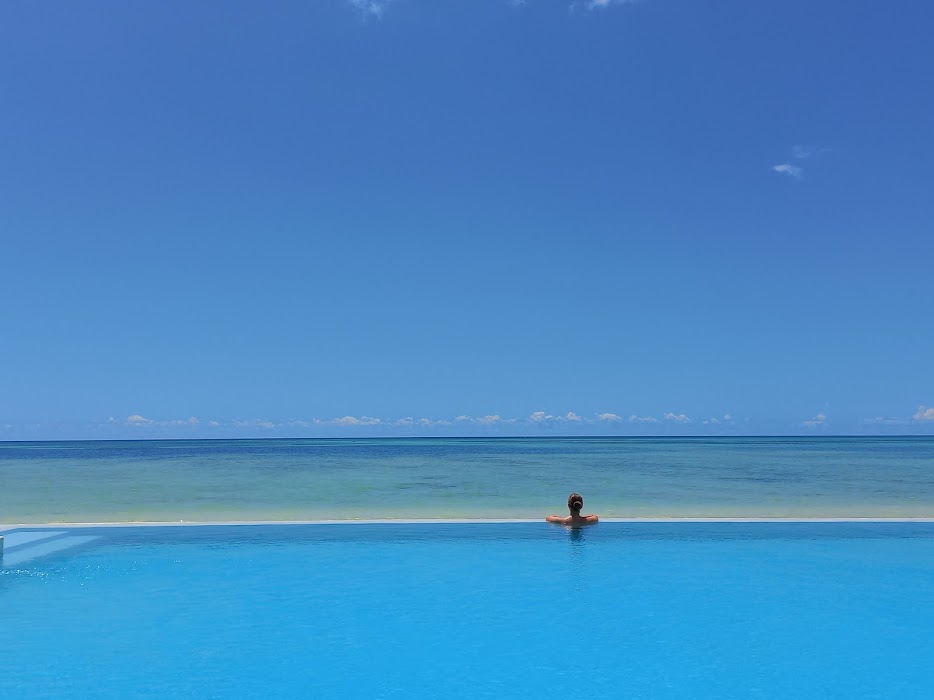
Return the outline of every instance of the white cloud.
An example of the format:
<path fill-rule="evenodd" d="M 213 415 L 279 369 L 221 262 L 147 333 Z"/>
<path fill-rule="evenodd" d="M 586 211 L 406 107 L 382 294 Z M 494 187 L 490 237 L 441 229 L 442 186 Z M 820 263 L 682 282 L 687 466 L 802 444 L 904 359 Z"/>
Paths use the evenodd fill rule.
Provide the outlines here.
<path fill-rule="evenodd" d="M 831 149 L 825 148 L 817 148 L 805 145 L 795 145 L 791 147 L 791 154 L 794 159 L 799 160 L 803 160 L 819 156 Z M 777 173 L 787 175 L 796 179 L 803 179 L 804 171 L 803 167 L 786 162 L 772 166 L 772 170 Z"/>
<path fill-rule="evenodd" d="M 381 19 L 389 0 L 348 0 L 353 7 L 360 12 L 361 16 L 365 19 L 372 17 L 377 19 Z"/>
<path fill-rule="evenodd" d="M 664 414 L 664 418 L 667 420 L 676 422 L 685 423 L 690 422 L 690 418 L 683 413 L 679 414 L 669 412 Z"/>
<path fill-rule="evenodd" d="M 716 425 L 724 423 L 731 423 L 733 418 L 731 414 L 727 413 L 723 414 L 722 418 L 712 417 L 708 419 L 703 420 L 702 423 L 706 425 Z"/>
<path fill-rule="evenodd" d="M 275 423 L 266 419 L 261 419 L 260 418 L 247 420 L 239 419 L 233 421 L 232 423 L 235 427 L 246 428 L 252 428 L 259 427 L 267 429 L 271 429 L 277 427 Z"/>
<path fill-rule="evenodd" d="M 200 422 L 198 418 L 193 416 L 186 419 L 155 420 L 144 417 L 138 414 L 134 414 L 126 418 L 126 424 L 137 426 L 189 426 L 198 425 Z M 108 422 L 116 422 L 112 418 Z"/>
<path fill-rule="evenodd" d="M 603 413 L 598 415 L 599 420 L 604 421 L 611 422 L 620 421 L 623 419 L 619 415 L 612 413 Z"/>
<path fill-rule="evenodd" d="M 372 417 L 362 416 L 358 418 L 354 416 L 347 415 L 340 418 L 336 418 L 329 422 L 335 425 L 350 426 L 368 426 L 377 425 L 382 423 L 381 419 Z"/>
<path fill-rule="evenodd" d="M 512 420 L 504 420 L 498 415 L 489 415 L 477 417 L 466 415 L 461 415 L 454 418 L 455 422 L 462 423 L 470 423 L 482 425 L 490 425 L 501 422 L 512 422 Z M 440 420 L 430 422 L 433 424 L 438 425 L 451 425 L 450 421 Z M 424 421 L 428 421 L 430 419 L 421 419 Z"/>
<path fill-rule="evenodd" d="M 927 408 L 923 405 L 921 405 L 918 410 L 913 416 L 914 421 L 934 421 L 934 407 Z"/>
<path fill-rule="evenodd" d="M 815 417 L 809 420 L 802 421 L 805 427 L 818 427 L 826 424 L 827 416 L 823 413 L 818 413 Z"/>
<path fill-rule="evenodd" d="M 627 419 L 631 423 L 659 423 L 658 419 L 652 416 L 638 416 L 634 414 Z"/>
<path fill-rule="evenodd" d="M 386 421 L 376 418 L 363 417 L 359 419 L 351 417 L 344 417 L 345 425 L 372 425 L 379 424 L 403 427 L 430 427 L 440 425 L 451 425 L 450 421 L 444 420 L 434 420 L 426 417 L 416 418 L 409 416 L 393 421 Z M 458 419 L 465 420 L 473 420 L 466 416 L 462 416 Z M 359 422 L 354 423 L 345 420 L 351 418 Z M 361 421 L 370 421 L 365 423 Z"/>
<path fill-rule="evenodd" d="M 786 163 L 773 165 L 772 170 L 775 172 L 788 175 L 796 179 L 801 179 L 803 176 L 803 168 Z"/>
<path fill-rule="evenodd" d="M 555 416 L 542 411 L 535 411 L 529 417 L 529 421 L 540 423 L 552 421 L 565 422 L 583 422 L 583 419 L 579 415 L 572 411 L 562 416 Z"/>

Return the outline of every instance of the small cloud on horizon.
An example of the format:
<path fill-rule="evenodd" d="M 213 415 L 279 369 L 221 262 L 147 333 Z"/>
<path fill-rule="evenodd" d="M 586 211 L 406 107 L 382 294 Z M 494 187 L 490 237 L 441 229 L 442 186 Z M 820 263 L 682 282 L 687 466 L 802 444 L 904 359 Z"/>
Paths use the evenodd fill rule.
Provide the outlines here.
<path fill-rule="evenodd" d="M 497 423 L 501 421 L 500 415 L 488 415 L 481 417 L 477 418 L 475 422 L 482 425 L 491 425 Z"/>
<path fill-rule="evenodd" d="M 827 420 L 827 416 L 822 412 L 817 414 L 814 418 L 807 420 L 803 421 L 802 424 L 805 427 L 812 427 L 810 428 L 826 425 Z"/>
<path fill-rule="evenodd" d="M 925 407 L 924 405 L 920 405 L 917 412 L 912 416 L 913 420 L 921 422 L 934 421 L 934 407 Z"/>
<path fill-rule="evenodd" d="M 382 419 L 365 416 L 357 417 L 349 415 L 348 415 L 328 421 L 332 425 L 350 426 L 369 426 L 382 424 Z"/>
<path fill-rule="evenodd" d="M 631 423 L 659 423 L 658 419 L 652 416 L 638 416 L 634 414 L 627 419 Z"/>
<path fill-rule="evenodd" d="M 196 417 L 192 416 L 186 419 L 178 419 L 160 420 L 150 419 L 138 414 L 133 414 L 125 419 L 126 425 L 139 426 L 195 426 L 200 424 L 200 420 Z M 114 423 L 118 422 L 112 417 L 107 422 Z"/>
<path fill-rule="evenodd" d="M 691 422 L 691 419 L 683 413 L 679 414 L 675 414 L 670 412 L 664 414 L 664 418 L 665 420 L 683 423 Z"/>
<path fill-rule="evenodd" d="M 505 419 L 497 414 L 489 414 L 491 415 L 479 416 L 459 415 L 454 419 L 454 423 L 467 423 L 487 426 L 502 423 L 513 423 L 517 420 L 513 418 Z M 443 420 L 430 421 L 432 425 L 451 425 L 451 421 Z"/>
<path fill-rule="evenodd" d="M 239 419 L 234 420 L 231 424 L 236 427 L 245 428 L 254 428 L 258 427 L 266 429 L 272 429 L 278 427 L 275 423 L 267 419 L 258 418 L 249 420 Z"/>
<path fill-rule="evenodd" d="M 619 415 L 612 413 L 603 413 L 598 415 L 598 419 L 602 421 L 609 422 L 615 422 L 623 420 Z"/>
<path fill-rule="evenodd" d="M 723 414 L 722 418 L 713 417 L 703 420 L 702 423 L 706 425 L 715 425 L 727 423 L 732 423 L 732 415 L 728 413 Z"/>
<path fill-rule="evenodd" d="M 552 421 L 561 422 L 583 422 L 583 419 L 579 415 L 572 411 L 568 411 L 564 416 L 556 416 L 548 414 L 544 411 L 535 411 L 529 417 L 530 422 L 539 423 Z"/>
<path fill-rule="evenodd" d="M 876 416 L 878 417 L 865 418 L 863 422 L 868 424 L 879 425 L 895 425 L 903 423 L 903 420 L 896 418 L 881 416 Z"/>

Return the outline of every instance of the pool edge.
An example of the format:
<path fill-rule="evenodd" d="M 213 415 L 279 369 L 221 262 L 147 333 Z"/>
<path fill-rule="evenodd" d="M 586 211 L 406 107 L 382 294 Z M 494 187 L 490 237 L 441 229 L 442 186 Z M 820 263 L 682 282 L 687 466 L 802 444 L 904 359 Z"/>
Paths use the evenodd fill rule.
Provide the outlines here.
<path fill-rule="evenodd" d="M 423 518 L 395 519 L 353 519 L 341 520 L 327 519 L 315 520 L 213 521 L 134 521 L 11 523 L 0 523 L 0 533 L 10 530 L 38 528 L 97 528 L 108 527 L 121 528 L 174 527 L 240 526 L 312 525 L 371 525 L 394 524 L 417 525 L 539 523 L 544 522 L 544 518 Z M 934 517 L 711 517 L 645 517 L 641 518 L 603 518 L 602 523 L 887 523 L 934 523 Z"/>

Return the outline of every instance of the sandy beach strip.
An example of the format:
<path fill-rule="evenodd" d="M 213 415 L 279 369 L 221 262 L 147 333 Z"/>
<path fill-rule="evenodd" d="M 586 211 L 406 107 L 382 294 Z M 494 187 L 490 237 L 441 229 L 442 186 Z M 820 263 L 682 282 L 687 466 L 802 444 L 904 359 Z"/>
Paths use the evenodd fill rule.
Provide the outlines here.
<path fill-rule="evenodd" d="M 94 522 L 0 523 L 0 532 L 23 529 L 68 528 L 73 529 L 88 528 L 165 527 L 218 527 L 305 525 L 385 525 L 400 524 L 411 525 L 544 523 L 544 518 L 421 518 L 361 519 L 282 520 L 237 521 L 233 520 L 209 521 L 136 521 Z M 630 524 L 649 523 L 934 523 L 934 517 L 713 517 L 644 517 L 640 518 L 602 518 L 600 523 L 626 523 Z"/>

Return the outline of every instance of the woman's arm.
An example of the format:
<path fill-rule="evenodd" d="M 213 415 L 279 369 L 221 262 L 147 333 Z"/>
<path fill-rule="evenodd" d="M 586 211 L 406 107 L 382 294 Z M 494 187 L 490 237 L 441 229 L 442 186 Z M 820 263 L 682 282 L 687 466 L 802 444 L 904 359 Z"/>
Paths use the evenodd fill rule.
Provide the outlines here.
<path fill-rule="evenodd" d="M 550 523 L 561 524 L 566 524 L 569 518 L 555 515 L 550 515 L 546 517 L 546 522 Z"/>

